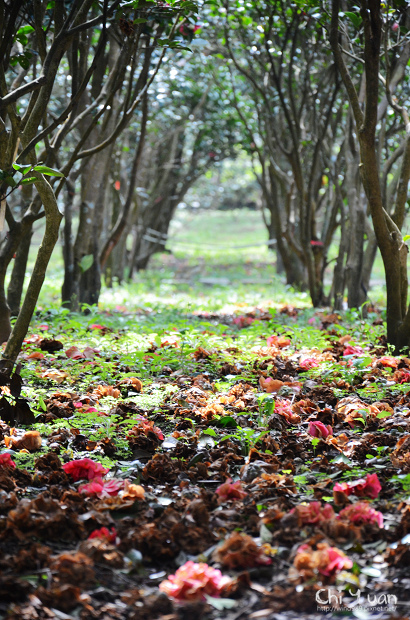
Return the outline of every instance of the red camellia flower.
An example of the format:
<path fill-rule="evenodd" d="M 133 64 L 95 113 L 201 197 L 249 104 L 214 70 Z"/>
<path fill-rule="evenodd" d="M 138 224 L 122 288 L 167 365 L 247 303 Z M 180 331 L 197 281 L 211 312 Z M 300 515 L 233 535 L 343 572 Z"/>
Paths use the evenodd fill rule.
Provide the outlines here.
<path fill-rule="evenodd" d="M 66 474 L 71 475 L 74 481 L 82 480 L 83 479 L 92 480 L 95 478 L 99 478 L 109 472 L 109 468 L 104 468 L 101 464 L 96 462 L 89 458 L 83 458 L 66 463 L 62 466 Z"/>
<path fill-rule="evenodd" d="M 396 382 L 401 384 L 410 382 L 410 372 L 406 370 L 402 369 L 398 369 L 400 370 L 396 370 L 393 376 L 393 378 Z"/>
<path fill-rule="evenodd" d="M 220 570 L 211 568 L 205 563 L 196 563 L 188 561 L 176 571 L 175 575 L 171 575 L 159 585 L 159 589 L 164 592 L 169 596 L 179 601 L 186 601 L 205 600 L 205 594 L 214 597 L 218 597 L 223 587 L 232 581 L 230 578 L 222 575 Z"/>
<path fill-rule="evenodd" d="M 372 474 L 367 474 L 366 479 L 362 479 L 352 482 L 348 482 L 336 483 L 333 489 L 333 493 L 341 492 L 346 495 L 350 495 L 352 494 L 359 497 L 368 497 L 372 499 L 377 498 L 382 488 L 382 487 L 376 473 Z"/>
<path fill-rule="evenodd" d="M 366 523 L 377 523 L 381 529 L 383 526 L 383 517 L 382 513 L 374 509 L 366 502 L 358 502 L 343 509 L 339 514 L 337 518 L 346 521 L 348 521 L 354 525 L 360 526 Z"/>
<path fill-rule="evenodd" d="M 0 467 L 4 467 L 7 466 L 13 468 L 17 467 L 15 463 L 12 459 L 10 454 L 8 453 L 2 453 L 4 454 L 0 454 Z"/>
<path fill-rule="evenodd" d="M 243 490 L 242 485 L 240 480 L 233 482 L 230 477 L 227 481 L 218 487 L 215 492 L 218 496 L 218 503 L 220 504 L 228 500 L 242 499 L 249 494 Z"/>
<path fill-rule="evenodd" d="M 102 528 L 94 530 L 89 536 L 88 538 L 91 539 L 97 538 L 104 539 L 111 543 L 115 544 L 117 537 L 117 533 L 115 528 L 113 526 L 110 531 L 107 527 L 102 527 Z"/>
<path fill-rule="evenodd" d="M 309 421 L 308 433 L 313 437 L 324 439 L 326 439 L 329 435 L 333 435 L 333 428 L 329 425 L 325 425 L 319 421 Z"/>

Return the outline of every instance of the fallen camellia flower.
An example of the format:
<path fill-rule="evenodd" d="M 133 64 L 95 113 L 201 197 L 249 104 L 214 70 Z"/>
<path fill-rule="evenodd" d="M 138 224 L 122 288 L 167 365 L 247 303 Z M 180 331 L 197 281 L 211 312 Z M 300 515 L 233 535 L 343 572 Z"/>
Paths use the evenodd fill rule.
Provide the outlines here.
<path fill-rule="evenodd" d="M 273 393 L 278 392 L 280 388 L 285 384 L 282 381 L 268 377 L 266 378 L 262 376 L 259 379 L 259 383 L 261 388 L 268 393 Z"/>
<path fill-rule="evenodd" d="M 110 531 L 107 527 L 103 527 L 95 530 L 89 535 L 88 539 L 93 539 L 97 538 L 104 539 L 111 543 L 115 544 L 117 539 L 117 533 L 115 527 L 111 527 Z"/>
<path fill-rule="evenodd" d="M 125 482 L 121 480 L 113 479 L 106 481 L 102 480 L 102 478 L 94 478 L 89 482 L 80 486 L 78 490 L 79 492 L 88 496 L 96 496 L 102 498 L 118 495 L 119 491 L 123 488 Z"/>
<path fill-rule="evenodd" d="M 338 401 L 336 408 L 337 412 L 345 416 L 344 420 L 352 429 L 358 423 L 362 429 L 364 424 L 368 420 L 376 418 L 381 413 L 381 409 L 374 404 L 366 404 L 355 396 L 348 396 Z"/>
<path fill-rule="evenodd" d="M 61 370 L 53 369 L 49 369 L 51 370 L 44 371 L 41 375 L 42 378 L 49 379 L 53 380 L 58 383 L 61 383 L 70 375 L 66 372 Z"/>
<path fill-rule="evenodd" d="M 133 484 L 128 480 L 122 480 L 114 478 L 108 480 L 104 480 L 100 477 L 93 479 L 89 482 L 79 487 L 79 492 L 88 496 L 94 496 L 103 499 L 110 498 L 118 496 L 121 500 L 130 500 L 143 499 L 145 494 L 143 487 Z"/>
<path fill-rule="evenodd" d="M 0 467 L 4 467 L 9 466 L 7 467 L 15 468 L 16 466 L 15 462 L 12 459 L 10 454 L 8 453 L 2 453 L 4 454 L 0 454 Z"/>
<path fill-rule="evenodd" d="M 325 504 L 323 507 L 319 501 L 315 501 L 308 504 L 300 504 L 291 510 L 289 514 L 296 514 L 298 521 L 298 526 L 307 525 L 315 525 L 327 520 L 334 518 L 335 514 L 333 508 L 330 504 Z"/>
<path fill-rule="evenodd" d="M 352 525 L 360 526 L 366 523 L 377 523 L 381 529 L 383 526 L 383 517 L 382 513 L 374 509 L 366 502 L 358 502 L 343 509 L 339 514 L 337 518 L 345 521 L 349 521 Z"/>
<path fill-rule="evenodd" d="M 205 600 L 205 594 L 214 597 L 220 596 L 221 590 L 232 581 L 230 578 L 222 575 L 221 571 L 213 568 L 204 563 L 196 563 L 188 561 L 176 571 L 175 575 L 171 575 L 159 585 L 159 589 L 170 597 L 174 598 L 178 601 L 190 601 Z"/>
<path fill-rule="evenodd" d="M 42 439 L 40 433 L 37 431 L 28 431 L 19 437 L 12 435 L 13 429 L 12 430 L 10 436 L 5 436 L 4 439 L 7 448 L 11 448 L 15 450 L 26 450 L 35 452 L 41 447 L 42 443 Z"/>
<path fill-rule="evenodd" d="M 252 324 L 256 319 L 245 315 L 241 315 L 239 316 L 238 316 L 233 319 L 233 323 L 241 328 L 246 327 Z"/>
<path fill-rule="evenodd" d="M 160 441 L 164 441 L 164 436 L 160 428 L 154 425 L 154 421 L 150 421 L 146 418 L 142 416 L 137 416 L 137 425 L 132 427 L 127 436 L 127 440 L 129 440 L 136 436 L 143 435 L 147 436 L 149 432 L 153 432 L 157 436 Z"/>
<path fill-rule="evenodd" d="M 232 478 L 228 478 L 226 482 L 221 485 L 217 488 L 215 492 L 218 496 L 218 504 L 224 503 L 226 501 L 231 500 L 242 499 L 249 494 L 243 490 L 241 481 L 232 482 Z"/>
<path fill-rule="evenodd" d="M 268 337 L 267 340 L 267 346 L 270 347 L 275 347 L 282 348 L 286 347 L 291 344 L 290 343 L 290 339 L 283 336 L 271 335 L 273 336 Z"/>
<path fill-rule="evenodd" d="M 274 413 L 278 414 L 285 418 L 288 423 L 295 424 L 300 424 L 301 420 L 300 416 L 296 413 L 293 410 L 291 401 L 288 399 L 277 399 L 275 403 Z"/>
<path fill-rule="evenodd" d="M 326 577 L 332 578 L 342 570 L 351 568 L 353 564 L 352 560 L 345 555 L 341 550 L 335 547 L 331 547 L 326 543 L 318 543 L 315 551 L 310 545 L 306 544 L 301 545 L 298 549 L 294 561 L 294 566 L 298 571 L 303 580 L 309 580 L 322 575 Z"/>
<path fill-rule="evenodd" d="M 260 565 L 270 565 L 273 560 L 264 554 L 264 550 L 258 546 L 252 537 L 243 533 L 235 531 L 216 549 L 213 555 L 214 559 L 219 562 L 225 567 L 232 569 L 251 568 Z"/>
<path fill-rule="evenodd" d="M 316 358 L 305 358 L 299 362 L 299 365 L 302 369 L 307 370 L 316 367 L 318 367 L 320 363 Z"/>
<path fill-rule="evenodd" d="M 410 372 L 406 370 L 402 369 L 401 369 L 394 371 L 393 379 L 396 383 L 400 383 L 401 384 L 410 382 Z"/>
<path fill-rule="evenodd" d="M 343 355 L 343 356 L 352 355 L 359 355 L 363 353 L 363 349 L 361 346 L 357 345 L 358 346 L 347 345 L 344 350 Z"/>
<path fill-rule="evenodd" d="M 295 393 L 299 392 L 302 386 L 302 383 L 297 381 L 291 382 L 284 382 L 280 380 L 269 377 L 265 377 L 261 376 L 259 379 L 259 384 L 262 389 L 263 390 L 268 393 L 277 393 L 282 387 L 287 386 Z"/>
<path fill-rule="evenodd" d="M 399 360 L 398 361 L 395 357 L 389 356 L 385 356 L 377 359 L 374 361 L 378 364 L 380 364 L 384 367 L 397 368 Z"/>
<path fill-rule="evenodd" d="M 360 479 L 353 482 L 347 482 L 337 483 L 333 488 L 334 499 L 337 500 L 337 494 L 342 493 L 347 496 L 352 494 L 359 497 L 368 497 L 372 499 L 377 498 L 382 488 L 382 487 L 376 473 L 372 474 L 367 474 L 366 479 Z"/>
<path fill-rule="evenodd" d="M 62 466 L 66 474 L 70 474 L 75 482 L 83 479 L 92 480 L 96 478 L 99 478 L 109 472 L 109 468 L 104 468 L 101 464 L 96 462 L 89 458 L 85 458 L 67 462 Z"/>
<path fill-rule="evenodd" d="M 333 435 L 333 428 L 329 425 L 325 425 L 319 421 L 310 421 L 309 423 L 308 432 L 311 436 L 316 438 L 325 439 L 330 435 Z"/>

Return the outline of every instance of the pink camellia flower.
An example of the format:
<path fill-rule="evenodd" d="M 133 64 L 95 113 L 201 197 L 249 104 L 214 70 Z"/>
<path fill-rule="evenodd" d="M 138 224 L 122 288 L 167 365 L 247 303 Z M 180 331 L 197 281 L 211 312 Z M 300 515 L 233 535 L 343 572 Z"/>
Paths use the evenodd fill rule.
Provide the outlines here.
<path fill-rule="evenodd" d="M 224 483 L 217 488 L 215 492 L 218 496 L 218 503 L 220 504 L 226 501 L 231 500 L 242 499 L 249 494 L 243 490 L 241 481 L 232 482 L 232 478 L 228 478 L 225 483 Z"/>
<path fill-rule="evenodd" d="M 92 539 L 97 538 L 104 539 L 111 543 L 115 544 L 116 543 L 117 535 L 116 529 L 112 526 L 110 531 L 107 527 L 103 527 L 95 530 L 89 535 L 88 539 Z"/>
<path fill-rule="evenodd" d="M 359 355 L 363 353 L 363 350 L 361 346 L 357 346 L 347 345 L 344 350 L 343 355 L 344 356 L 351 355 L 356 354 L 354 355 Z"/>
<path fill-rule="evenodd" d="M 315 501 L 305 505 L 301 504 L 297 506 L 290 511 L 290 515 L 295 513 L 298 518 L 298 526 L 307 525 L 313 525 L 321 523 L 334 517 L 335 515 L 333 508 L 330 504 L 325 504 L 323 507 L 319 501 Z"/>
<path fill-rule="evenodd" d="M 233 323 L 241 328 L 246 327 L 250 325 L 256 320 L 255 318 L 244 315 L 239 315 L 241 316 L 236 317 L 233 319 Z"/>
<path fill-rule="evenodd" d="M 326 576 L 330 576 L 343 570 L 351 568 L 353 564 L 352 560 L 345 555 L 340 549 L 333 547 L 327 548 L 328 560 L 328 564 L 323 568 L 319 569 L 319 572 Z"/>
<path fill-rule="evenodd" d="M 366 523 L 377 523 L 381 529 L 383 526 L 383 517 L 382 513 L 374 509 L 366 502 L 358 502 L 343 509 L 339 514 L 337 518 L 346 521 L 348 521 L 354 525 L 360 526 Z"/>
<path fill-rule="evenodd" d="M 8 466 L 8 467 L 15 468 L 16 466 L 15 462 L 12 459 L 10 454 L 8 453 L 2 453 L 4 454 L 0 454 L 0 468 Z"/>
<path fill-rule="evenodd" d="M 333 578 L 337 573 L 345 569 L 349 569 L 353 566 L 353 562 L 339 549 L 334 547 L 330 547 L 327 543 L 321 542 L 316 545 L 317 549 L 313 549 L 310 545 L 305 543 L 298 548 L 294 561 L 294 566 L 305 580 L 309 580 L 317 578 L 318 574 Z"/>
<path fill-rule="evenodd" d="M 100 498 L 105 498 L 114 496 L 118 495 L 119 491 L 124 488 L 124 480 L 110 479 L 112 480 L 106 481 L 102 480 L 102 478 L 94 478 L 89 482 L 79 487 L 79 492 L 88 496 L 96 496 Z"/>
<path fill-rule="evenodd" d="M 366 479 L 360 479 L 353 482 L 347 482 L 337 483 L 333 488 L 333 493 L 337 492 L 341 492 L 346 495 L 350 495 L 352 494 L 359 497 L 368 497 L 372 499 L 377 498 L 382 487 L 376 473 L 372 474 L 367 474 Z"/>
<path fill-rule="evenodd" d="M 92 480 L 96 478 L 99 478 L 109 472 L 109 468 L 104 468 L 101 464 L 96 462 L 89 458 L 85 458 L 67 462 L 62 466 L 66 474 L 70 474 L 75 482 L 82 479 Z"/>
<path fill-rule="evenodd" d="M 307 370 L 316 367 L 318 367 L 320 362 L 317 359 L 313 358 L 305 358 L 299 362 L 299 366 L 304 369 Z"/>
<path fill-rule="evenodd" d="M 220 570 L 211 568 L 205 563 L 196 563 L 188 561 L 176 571 L 175 575 L 169 575 L 168 580 L 164 580 L 159 586 L 160 590 L 169 596 L 179 601 L 186 601 L 205 600 L 205 594 L 214 597 L 218 597 L 223 587 L 232 581 L 230 578 L 222 575 Z"/>
<path fill-rule="evenodd" d="M 277 399 L 275 402 L 274 412 L 284 417 L 287 422 L 293 424 L 298 424 L 301 420 L 298 414 L 293 412 L 292 407 L 292 402 L 288 399 Z"/>
<path fill-rule="evenodd" d="M 329 425 L 325 425 L 319 421 L 309 421 L 308 433 L 313 437 L 322 439 L 326 439 L 329 435 L 333 435 L 333 428 Z"/>

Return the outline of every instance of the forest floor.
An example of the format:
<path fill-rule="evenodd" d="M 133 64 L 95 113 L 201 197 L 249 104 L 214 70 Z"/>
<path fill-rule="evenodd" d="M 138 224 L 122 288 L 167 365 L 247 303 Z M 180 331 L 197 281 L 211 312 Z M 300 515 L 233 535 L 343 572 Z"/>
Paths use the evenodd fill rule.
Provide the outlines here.
<path fill-rule="evenodd" d="M 339 314 L 310 308 L 307 297 L 261 281 L 272 277 L 262 263 L 250 263 L 232 284 L 198 282 L 196 287 L 175 281 L 185 278 L 189 264 L 181 267 L 181 278 L 171 258 L 163 256 L 163 274 L 151 271 L 133 288 L 103 293 L 101 310 L 91 309 L 88 315 L 72 315 L 52 305 L 37 313 L 20 357 L 21 367 L 2 390 L 0 432 L 0 617 L 11 619 L 66 618 L 136 620 L 214 619 L 257 620 L 328 617 L 407 618 L 410 608 L 410 358 L 393 355 L 385 344 L 382 311 L 372 307 L 365 321 L 356 310 Z"/>

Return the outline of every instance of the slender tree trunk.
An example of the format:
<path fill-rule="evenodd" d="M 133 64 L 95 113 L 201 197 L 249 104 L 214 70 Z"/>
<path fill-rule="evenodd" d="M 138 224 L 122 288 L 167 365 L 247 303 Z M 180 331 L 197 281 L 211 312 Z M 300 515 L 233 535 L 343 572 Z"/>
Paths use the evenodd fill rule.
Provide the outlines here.
<path fill-rule="evenodd" d="M 11 317 L 19 315 L 22 293 L 23 293 L 24 283 L 29 254 L 33 232 L 32 227 L 25 236 L 24 243 L 20 243 L 17 250 L 11 275 L 10 281 L 7 292 L 7 301 L 10 308 Z"/>
<path fill-rule="evenodd" d="M 52 253 L 58 238 L 59 228 L 62 216 L 58 209 L 57 202 L 53 191 L 51 187 L 41 174 L 32 172 L 37 178 L 35 185 L 45 209 L 46 217 L 46 226 L 42 242 L 39 249 L 33 270 L 27 290 L 21 309 L 13 328 L 2 357 L 8 364 L 8 370 L 10 372 L 21 349 L 22 344 L 28 330 L 29 326 L 45 276 L 48 264 Z"/>

